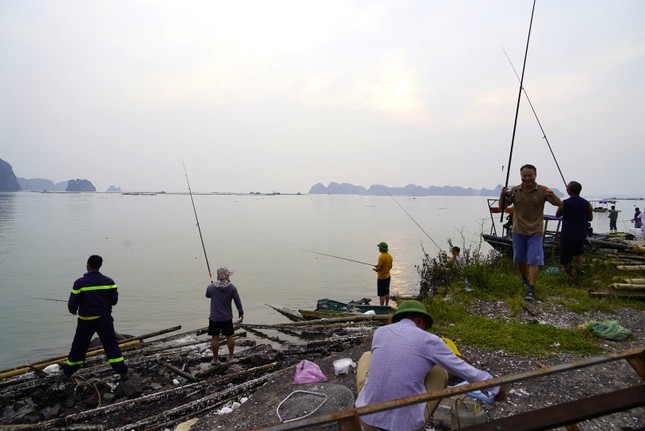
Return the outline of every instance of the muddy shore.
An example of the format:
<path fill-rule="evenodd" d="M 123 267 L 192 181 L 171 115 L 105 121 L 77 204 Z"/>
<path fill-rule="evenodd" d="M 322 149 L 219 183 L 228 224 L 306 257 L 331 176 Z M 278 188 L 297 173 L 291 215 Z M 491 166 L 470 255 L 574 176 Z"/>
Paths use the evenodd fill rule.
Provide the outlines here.
<path fill-rule="evenodd" d="M 164 341 L 144 342 L 125 352 L 134 376 L 126 383 L 119 382 L 100 356 L 88 359 L 88 368 L 79 371 L 79 380 L 65 383 L 60 377 L 27 375 L 17 377 L 17 382 L 2 381 L 0 429 L 12 429 L 153 430 L 252 430 L 280 424 L 277 407 L 294 391 L 301 390 L 325 394 L 328 398 L 316 414 L 323 414 L 351 407 L 356 396 L 355 370 L 351 368 L 348 374 L 336 376 L 333 367 L 335 359 L 350 358 L 355 362 L 370 348 L 370 338 L 374 328 L 362 323 L 355 329 L 346 323 L 325 328 L 319 327 L 301 331 L 300 336 L 311 337 L 298 343 L 278 342 L 282 334 L 262 338 L 260 332 L 239 336 L 235 362 L 212 368 L 208 338 L 203 334 L 179 335 Z M 641 380 L 626 360 L 524 381 L 507 385 L 507 400 L 483 406 L 489 420 L 506 417 L 639 384 Z M 620 352 L 645 345 L 645 313 L 631 308 L 620 309 L 616 313 L 594 312 L 575 314 L 555 305 L 537 301 L 530 314 L 525 310 L 518 318 L 529 324 L 573 328 L 592 320 L 615 319 L 633 332 L 633 337 L 620 342 L 597 339 L 602 352 Z M 497 376 L 513 374 L 583 359 L 578 355 L 521 356 L 462 345 L 459 340 L 453 340 L 472 364 Z M 581 431 L 626 431 L 642 429 L 645 425 L 645 408 L 638 408 L 584 422 L 578 425 Z M 317 363 L 327 378 L 327 382 L 308 385 L 293 385 L 295 365 L 304 359 Z M 481 302 L 476 304 L 478 314 L 492 318 L 512 315 L 503 302 Z M 443 430 L 449 423 L 449 400 L 444 400 L 428 429 Z M 300 414 L 286 410 L 282 414 L 282 418 Z M 309 429 L 336 429 L 329 426 Z"/>
<path fill-rule="evenodd" d="M 508 385 L 506 400 L 483 406 L 489 420 L 506 417 L 639 384 L 643 382 L 626 360 L 621 360 L 606 364 L 529 380 Z M 250 430 L 280 424 L 275 408 L 291 393 L 302 388 L 292 383 L 296 368 L 292 367 L 275 376 L 251 395 L 240 407 L 228 414 L 218 414 L 217 410 L 204 415 L 199 419 L 191 423 L 190 431 L 235 430 Z M 574 327 L 591 320 L 618 319 L 622 325 L 634 332 L 634 338 L 619 342 L 598 340 L 604 352 L 619 352 L 645 345 L 645 313 L 630 308 L 620 310 L 615 314 L 596 312 L 577 314 L 557 308 L 543 309 L 537 304 L 538 314 L 522 316 L 536 324 L 548 324 L 561 327 Z M 499 351 L 491 351 L 464 346 L 459 346 L 462 353 L 474 366 L 487 370 L 495 376 L 512 374 L 573 361 L 584 358 L 576 355 L 530 356 L 518 356 Z M 325 357 L 308 358 L 319 366 L 329 380 L 321 385 L 342 385 L 349 389 L 356 398 L 355 371 L 351 369 L 348 375 L 335 376 L 333 366 L 333 360 L 349 357 L 357 362 L 363 352 L 369 350 L 370 338 L 360 344 Z M 644 429 L 645 425 L 645 407 L 598 418 L 578 424 L 581 431 L 623 431 Z M 429 429 L 444 430 L 446 423 L 449 403 L 445 400 L 435 414 L 435 422 L 428 425 Z M 504 315 L 503 304 L 481 303 L 479 311 L 484 315 Z M 328 430 L 336 427 L 316 427 L 311 430 Z"/>

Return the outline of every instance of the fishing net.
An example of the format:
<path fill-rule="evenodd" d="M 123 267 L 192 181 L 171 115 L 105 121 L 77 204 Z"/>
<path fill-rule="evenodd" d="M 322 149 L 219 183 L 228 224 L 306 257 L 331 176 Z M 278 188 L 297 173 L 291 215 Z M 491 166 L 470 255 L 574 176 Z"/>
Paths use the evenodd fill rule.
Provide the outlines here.
<path fill-rule="evenodd" d="M 584 324 L 583 327 L 598 337 L 614 341 L 622 341 L 632 336 L 632 331 L 623 327 L 617 320 L 605 320 L 603 321 L 591 321 Z"/>
<path fill-rule="evenodd" d="M 276 410 L 277 415 L 281 423 L 289 422 L 305 418 L 313 414 L 324 404 L 328 397 L 326 394 L 309 391 L 297 390 L 288 395 L 278 406 Z"/>

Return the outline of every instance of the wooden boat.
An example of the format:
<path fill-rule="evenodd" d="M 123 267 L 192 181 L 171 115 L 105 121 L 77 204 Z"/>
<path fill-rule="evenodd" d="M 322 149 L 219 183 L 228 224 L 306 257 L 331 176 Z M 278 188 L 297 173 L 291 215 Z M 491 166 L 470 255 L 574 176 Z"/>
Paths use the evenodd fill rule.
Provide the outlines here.
<path fill-rule="evenodd" d="M 394 308 L 387 306 L 383 306 L 369 305 L 369 299 L 363 299 L 359 301 L 352 301 L 345 303 L 329 299 L 321 299 L 317 301 L 317 306 L 315 311 L 325 313 L 348 314 L 364 314 L 366 313 L 380 315 L 388 315 L 394 312 Z"/>
<path fill-rule="evenodd" d="M 482 238 L 492 247 L 497 251 L 512 258 L 512 244 L 511 227 L 508 223 L 501 226 L 500 214 L 501 212 L 498 205 L 498 199 L 488 199 L 488 203 L 491 220 L 491 228 L 489 234 L 482 234 Z M 626 253 L 636 254 L 638 249 L 634 247 L 634 245 L 624 241 L 628 239 L 627 235 L 623 233 L 613 234 L 607 234 L 589 233 L 585 247 L 588 252 L 600 249 L 611 249 Z M 544 214 L 544 232 L 543 245 L 545 260 L 555 261 L 560 255 L 560 241 L 559 237 L 562 218 Z M 513 214 L 513 208 L 506 208 L 505 213 L 509 215 Z"/>
<path fill-rule="evenodd" d="M 267 304 L 266 305 L 293 321 L 339 317 L 345 317 L 352 314 L 369 314 L 380 317 L 386 318 L 396 310 L 388 306 L 381 306 L 369 305 L 370 299 L 364 297 L 363 299 L 346 303 L 329 299 L 322 299 L 317 301 L 317 306 L 315 310 L 309 310 L 303 309 L 295 310 L 283 307 L 279 307 Z"/>
<path fill-rule="evenodd" d="M 279 313 L 286 317 L 290 320 L 293 321 L 301 321 L 305 319 L 305 318 L 299 311 L 283 307 L 279 307 L 268 304 L 265 304 Z"/>
<path fill-rule="evenodd" d="M 501 222 L 500 217 L 501 211 L 499 207 L 498 199 L 487 199 L 491 221 L 491 228 L 489 234 L 482 234 L 482 238 L 497 251 L 512 257 L 511 217 L 514 212 L 514 208 L 505 208 L 504 212 L 507 216 L 508 223 L 500 226 Z M 545 257 L 547 259 L 559 256 L 559 234 L 562 218 L 544 214 L 544 225 L 543 229 L 544 233 L 543 245 Z M 555 229 L 551 228 L 555 222 Z"/>
<path fill-rule="evenodd" d="M 596 212 L 602 212 L 604 213 L 609 211 L 609 207 L 610 203 L 612 205 L 617 204 L 615 200 L 604 199 L 599 201 L 598 202 L 592 201 L 593 211 Z"/>
<path fill-rule="evenodd" d="M 298 310 L 299 314 L 306 320 L 321 319 L 327 319 L 341 317 L 345 317 L 353 315 L 360 316 L 367 316 L 366 314 L 358 313 L 345 313 L 327 312 L 307 310 L 301 310 Z M 389 315 L 379 314 L 370 315 L 372 318 L 378 320 L 384 319 L 385 321 L 391 317 Z"/>

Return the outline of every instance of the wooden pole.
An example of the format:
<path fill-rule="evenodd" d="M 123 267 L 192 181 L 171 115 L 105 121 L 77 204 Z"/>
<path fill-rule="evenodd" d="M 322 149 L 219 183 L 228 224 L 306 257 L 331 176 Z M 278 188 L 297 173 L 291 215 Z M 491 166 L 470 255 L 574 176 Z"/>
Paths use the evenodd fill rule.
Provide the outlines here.
<path fill-rule="evenodd" d="M 67 359 L 67 356 L 51 359 L 46 362 L 40 362 L 36 364 L 14 369 L 0 373 L 0 379 L 7 378 L 33 371 L 32 368 L 36 368 L 42 369 L 50 365 L 57 364 Z M 119 344 L 119 347 L 123 350 L 141 343 L 141 340 L 129 341 L 131 342 L 123 343 Z M 86 357 L 93 357 L 104 353 L 104 351 L 101 347 L 101 349 L 90 351 L 86 354 Z"/>

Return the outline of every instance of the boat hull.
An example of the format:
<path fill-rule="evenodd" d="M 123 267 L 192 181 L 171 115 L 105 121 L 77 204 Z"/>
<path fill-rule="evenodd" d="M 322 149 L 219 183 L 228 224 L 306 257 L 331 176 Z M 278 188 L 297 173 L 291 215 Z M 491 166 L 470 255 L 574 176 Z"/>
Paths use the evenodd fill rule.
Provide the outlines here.
<path fill-rule="evenodd" d="M 317 306 L 315 311 L 320 312 L 347 314 L 364 314 L 368 312 L 372 312 L 377 315 L 387 315 L 392 313 L 395 311 L 392 307 L 371 305 L 363 303 L 353 303 L 355 302 L 345 303 L 329 299 L 322 299 L 317 301 Z"/>

